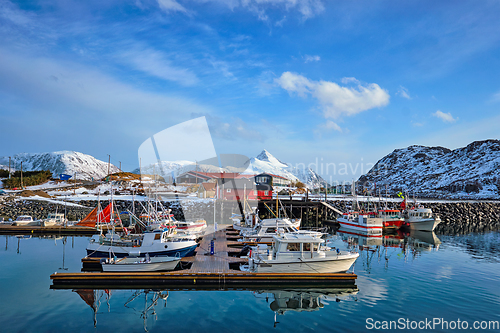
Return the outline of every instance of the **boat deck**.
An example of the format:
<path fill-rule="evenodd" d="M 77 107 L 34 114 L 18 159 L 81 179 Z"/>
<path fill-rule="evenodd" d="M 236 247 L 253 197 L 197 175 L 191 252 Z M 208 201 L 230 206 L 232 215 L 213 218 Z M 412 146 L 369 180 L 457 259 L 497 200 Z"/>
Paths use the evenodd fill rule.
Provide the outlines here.
<path fill-rule="evenodd" d="M 290 287 L 355 287 L 356 274 L 350 273 L 324 273 L 320 274 L 300 273 L 295 274 L 285 273 L 253 273 L 241 271 L 231 267 L 238 267 L 245 259 L 228 255 L 235 252 L 230 245 L 243 245 L 243 242 L 228 242 L 226 236 L 233 233 L 224 229 L 205 236 L 196 251 L 196 256 L 181 259 L 184 263 L 192 262 L 190 269 L 162 272 L 104 273 L 100 272 L 66 273 L 55 273 L 50 276 L 53 282 L 51 289 L 90 288 L 148 288 L 155 287 L 189 289 L 235 289 L 259 286 Z M 210 246 L 212 239 L 214 243 L 214 254 L 210 256 Z"/>

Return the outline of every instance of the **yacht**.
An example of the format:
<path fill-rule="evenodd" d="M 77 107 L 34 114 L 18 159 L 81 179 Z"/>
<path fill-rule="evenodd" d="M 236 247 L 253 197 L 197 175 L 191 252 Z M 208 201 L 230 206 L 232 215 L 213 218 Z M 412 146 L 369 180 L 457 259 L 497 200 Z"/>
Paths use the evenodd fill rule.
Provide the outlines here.
<path fill-rule="evenodd" d="M 241 266 L 242 270 L 259 273 L 337 273 L 347 271 L 359 256 L 357 252 L 342 251 L 324 245 L 325 240 L 305 234 L 288 233 L 285 233 L 274 236 L 274 241 L 271 247 L 261 244 L 257 247 L 253 247 L 249 255 L 248 265 Z"/>

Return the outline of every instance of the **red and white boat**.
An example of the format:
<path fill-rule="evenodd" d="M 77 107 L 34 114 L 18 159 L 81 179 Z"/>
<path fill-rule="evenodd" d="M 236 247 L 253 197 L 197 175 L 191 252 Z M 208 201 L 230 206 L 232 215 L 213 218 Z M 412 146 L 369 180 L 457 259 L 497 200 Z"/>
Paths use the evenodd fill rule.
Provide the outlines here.
<path fill-rule="evenodd" d="M 198 220 L 193 222 L 191 221 L 175 221 L 174 223 L 176 226 L 178 232 L 180 232 L 188 234 L 200 234 L 204 232 L 207 227 L 207 224 L 205 220 Z"/>
<path fill-rule="evenodd" d="M 365 212 L 363 211 L 359 212 L 354 211 L 345 213 L 341 216 L 337 218 L 337 222 L 345 229 L 348 229 L 357 231 L 361 231 L 369 235 L 382 235 L 383 228 L 384 222 L 382 218 L 377 216 L 377 213 L 373 212 Z"/>
<path fill-rule="evenodd" d="M 401 211 L 400 210 L 388 209 L 379 209 L 378 212 L 378 217 L 382 218 L 383 220 L 383 227 L 386 228 L 393 228 L 398 229 L 402 227 L 405 223 L 405 219 L 402 215 Z"/>

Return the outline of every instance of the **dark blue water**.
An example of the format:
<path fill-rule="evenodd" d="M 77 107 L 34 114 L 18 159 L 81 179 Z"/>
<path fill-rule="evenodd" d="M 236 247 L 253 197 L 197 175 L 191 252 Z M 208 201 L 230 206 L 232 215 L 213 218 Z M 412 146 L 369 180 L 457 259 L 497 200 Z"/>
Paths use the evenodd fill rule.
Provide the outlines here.
<path fill-rule="evenodd" d="M 202 291 L 102 290 L 81 292 L 89 303 L 88 305 L 76 290 L 51 290 L 50 274 L 57 272 L 80 272 L 88 237 L 70 237 L 58 239 L 20 238 L 5 235 L 0 238 L 1 285 L 0 332 L 145 332 L 255 332 L 271 331 L 304 332 L 308 331 L 327 332 L 349 332 L 374 331 L 386 323 L 399 324 L 399 331 L 415 331 L 410 325 L 438 319 L 448 321 L 448 329 L 437 322 L 433 328 L 426 327 L 425 331 L 448 331 L 460 320 L 461 329 L 466 321 L 469 331 L 474 322 L 500 321 L 500 233 L 449 236 L 424 234 L 419 240 L 415 235 L 404 237 L 397 236 L 375 242 L 350 235 L 337 234 L 330 237 L 331 243 L 345 247 L 356 248 L 361 254 L 353 268 L 358 277 L 356 284 L 358 289 L 348 292 L 337 290 L 304 290 Z"/>

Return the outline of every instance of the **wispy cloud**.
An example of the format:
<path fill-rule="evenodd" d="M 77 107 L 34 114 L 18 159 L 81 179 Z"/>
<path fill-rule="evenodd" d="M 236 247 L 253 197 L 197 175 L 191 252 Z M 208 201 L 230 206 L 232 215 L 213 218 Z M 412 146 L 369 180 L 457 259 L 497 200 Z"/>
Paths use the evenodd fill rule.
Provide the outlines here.
<path fill-rule="evenodd" d="M 491 98 L 491 102 L 500 102 L 500 92 L 496 92 L 498 93 L 493 94 Z"/>
<path fill-rule="evenodd" d="M 165 80 L 177 82 L 186 86 L 191 86 L 197 84 L 199 80 L 195 74 L 190 70 L 172 65 L 172 63 L 164 53 L 153 49 L 135 49 L 137 50 L 132 50 L 121 52 L 119 56 L 122 61 L 129 64 L 135 69 L 143 72 L 149 75 Z"/>
<path fill-rule="evenodd" d="M 325 128 L 330 130 L 334 130 L 340 132 L 342 132 L 343 131 L 341 127 L 336 123 L 330 120 L 327 120 L 326 125 L 325 123 Z"/>
<path fill-rule="evenodd" d="M 187 11 L 185 7 L 184 7 L 175 0 L 157 0 L 159 6 L 163 11 L 168 12 L 182 12 L 186 13 Z"/>
<path fill-rule="evenodd" d="M 312 62 L 316 62 L 320 61 L 320 56 L 316 55 L 313 56 L 309 55 L 305 55 L 304 57 L 304 61 L 305 63 Z"/>
<path fill-rule="evenodd" d="M 397 93 L 397 95 L 398 95 L 409 100 L 413 99 L 412 98 L 409 94 L 408 89 L 402 86 L 401 85 Z"/>
<path fill-rule="evenodd" d="M 452 113 L 445 113 L 439 110 L 436 111 L 436 112 L 432 114 L 434 116 L 442 120 L 442 121 L 450 123 L 454 122 L 459 119 L 457 118 L 459 117 L 455 118 L 450 114 Z"/>
<path fill-rule="evenodd" d="M 200 2 L 215 2 L 227 6 L 232 10 L 238 7 L 240 7 L 250 11 L 257 15 L 260 20 L 265 21 L 269 21 L 268 10 L 274 8 L 283 9 L 287 11 L 295 10 L 299 12 L 303 19 L 309 19 L 319 14 L 325 10 L 322 0 L 197 0 Z M 281 26 L 284 21 L 285 17 L 275 24 Z"/>
<path fill-rule="evenodd" d="M 236 117 L 226 117 L 222 118 L 214 115 L 199 113 L 193 113 L 190 115 L 194 118 L 202 116 L 206 117 L 211 134 L 215 137 L 226 140 L 232 141 L 241 140 L 259 142 L 263 142 L 266 136 L 257 129 L 240 118 Z"/>
<path fill-rule="evenodd" d="M 318 100 L 321 105 L 325 118 L 331 118 L 336 119 L 344 115 L 351 116 L 364 111 L 388 105 L 390 97 L 388 93 L 378 85 L 374 83 L 363 85 L 353 78 L 349 78 L 343 82 L 353 82 L 356 86 L 341 86 L 336 83 L 328 81 L 313 81 L 301 75 L 289 72 L 285 72 L 275 82 L 290 93 L 297 93 L 300 97 L 305 97 L 309 94 Z"/>

